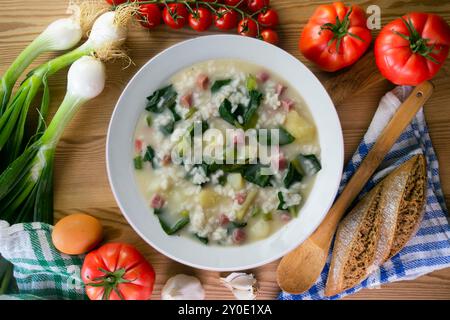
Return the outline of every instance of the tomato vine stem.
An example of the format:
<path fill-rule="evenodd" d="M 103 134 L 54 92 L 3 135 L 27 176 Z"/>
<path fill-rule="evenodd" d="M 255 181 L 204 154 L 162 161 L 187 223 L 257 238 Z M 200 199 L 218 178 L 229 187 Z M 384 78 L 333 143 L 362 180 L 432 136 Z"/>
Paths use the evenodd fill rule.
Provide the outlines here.
<path fill-rule="evenodd" d="M 223 8 L 236 11 L 237 13 L 241 15 L 242 19 L 246 18 L 251 20 L 255 22 L 257 27 L 257 37 L 260 37 L 261 28 L 259 23 L 255 16 L 255 15 L 268 8 L 264 8 L 256 12 L 252 13 L 248 13 L 241 9 L 240 6 L 244 0 L 241 1 L 235 5 L 229 5 L 217 2 L 217 0 L 213 2 L 190 0 L 150 0 L 135 2 L 137 1 L 128 0 L 127 2 L 120 4 L 116 5 L 112 5 L 113 10 L 120 7 L 133 5 L 156 4 L 164 4 L 168 9 L 168 4 L 177 3 L 183 4 L 187 7 L 189 12 L 193 12 L 191 5 L 203 5 L 209 8 L 213 13 L 217 15 L 218 9 Z M 175 19 L 172 15 L 169 9 L 169 14 Z"/>

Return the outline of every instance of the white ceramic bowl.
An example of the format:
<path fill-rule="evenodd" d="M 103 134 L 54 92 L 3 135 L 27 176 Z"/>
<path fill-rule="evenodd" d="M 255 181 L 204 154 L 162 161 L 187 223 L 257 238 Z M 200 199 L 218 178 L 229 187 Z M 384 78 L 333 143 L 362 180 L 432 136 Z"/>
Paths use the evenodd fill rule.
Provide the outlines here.
<path fill-rule="evenodd" d="M 143 239 L 160 252 L 177 261 L 197 268 L 220 271 L 228 271 L 252 268 L 268 263 L 286 254 L 304 241 L 322 221 L 334 200 L 341 176 L 343 161 L 343 139 L 339 120 L 333 104 L 326 91 L 314 75 L 298 60 L 280 48 L 252 38 L 229 35 L 213 35 L 200 37 L 180 43 L 165 50 L 150 60 L 139 70 L 126 87 L 117 103 L 109 126 L 106 155 L 109 180 L 118 205 L 132 227 Z M 317 175 L 314 187 L 301 210 L 300 215 L 268 238 L 247 245 L 230 247 L 206 246 L 199 242 L 183 237 L 166 235 L 138 189 L 133 172 L 133 139 L 136 124 L 145 107 L 145 97 L 160 87 L 163 82 L 176 72 L 198 62 L 218 58 L 234 58 L 248 61 L 274 71 L 290 83 L 303 97 L 311 112 L 318 130 L 321 149 L 322 170 Z"/>

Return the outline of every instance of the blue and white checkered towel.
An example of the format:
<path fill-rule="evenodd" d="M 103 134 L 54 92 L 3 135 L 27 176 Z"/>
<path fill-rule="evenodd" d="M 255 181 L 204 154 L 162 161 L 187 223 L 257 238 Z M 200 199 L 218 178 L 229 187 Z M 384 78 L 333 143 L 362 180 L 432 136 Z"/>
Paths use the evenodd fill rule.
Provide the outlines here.
<path fill-rule="evenodd" d="M 282 292 L 278 299 L 287 300 L 320 299 L 338 299 L 358 291 L 364 288 L 375 288 L 385 283 L 404 280 L 410 280 L 439 269 L 450 267 L 450 229 L 447 210 L 439 179 L 438 162 L 430 138 L 424 116 L 423 110 L 420 110 L 413 121 L 402 134 L 384 160 L 378 171 L 367 184 L 360 196 L 362 196 L 384 177 L 415 154 L 424 154 L 427 161 L 427 178 L 428 182 L 426 210 L 419 231 L 398 254 L 384 264 L 360 284 L 338 295 L 330 297 L 324 297 L 324 289 L 331 259 L 331 252 L 319 279 L 307 292 L 299 295 L 292 295 Z M 397 87 L 383 97 L 369 128 L 353 157 L 345 169 L 340 187 L 341 191 L 367 154 L 379 135 L 399 106 L 411 92 L 411 87 Z"/>

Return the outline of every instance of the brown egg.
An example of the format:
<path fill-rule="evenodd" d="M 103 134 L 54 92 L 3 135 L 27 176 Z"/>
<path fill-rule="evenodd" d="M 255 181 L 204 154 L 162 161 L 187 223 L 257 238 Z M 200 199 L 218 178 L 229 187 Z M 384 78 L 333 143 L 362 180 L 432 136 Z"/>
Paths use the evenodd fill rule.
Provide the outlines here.
<path fill-rule="evenodd" d="M 54 227 L 52 234 L 52 239 L 53 243 L 58 250 L 64 253 L 72 255 L 85 253 L 96 247 L 102 239 L 103 228 L 99 220 L 89 215 L 79 213 L 81 214 L 71 214 L 58 221 Z"/>

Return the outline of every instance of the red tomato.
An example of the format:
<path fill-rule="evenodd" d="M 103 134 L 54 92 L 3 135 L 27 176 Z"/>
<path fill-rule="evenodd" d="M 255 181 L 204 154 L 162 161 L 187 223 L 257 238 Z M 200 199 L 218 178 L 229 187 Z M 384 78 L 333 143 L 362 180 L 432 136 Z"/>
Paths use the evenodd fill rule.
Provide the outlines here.
<path fill-rule="evenodd" d="M 223 7 L 219 9 L 214 17 L 214 21 L 215 25 L 218 29 L 224 30 L 228 30 L 232 29 L 236 27 L 238 22 L 238 13 L 234 10 L 228 9 Z"/>
<path fill-rule="evenodd" d="M 238 33 L 241 35 L 251 37 L 256 37 L 256 36 L 258 32 L 258 27 L 256 23 L 256 22 L 251 19 L 247 18 L 244 18 L 239 22 L 238 27 Z"/>
<path fill-rule="evenodd" d="M 370 31 L 366 25 L 366 17 L 364 11 L 358 6 L 346 7 L 340 2 L 336 2 L 332 4 L 319 6 L 304 28 L 300 38 L 299 45 L 300 50 L 306 58 L 312 61 L 320 68 L 326 71 L 335 71 L 351 65 L 357 61 L 364 53 L 368 48 L 372 39 Z"/>
<path fill-rule="evenodd" d="M 273 9 L 269 9 L 258 14 L 258 21 L 262 26 L 272 28 L 278 25 L 279 21 L 278 15 L 276 11 Z"/>
<path fill-rule="evenodd" d="M 155 274 L 153 268 L 133 246 L 121 243 L 108 243 L 93 251 L 86 255 L 81 272 L 81 276 L 86 288 L 86 293 L 91 300 L 146 300 L 150 299 L 153 289 Z"/>
<path fill-rule="evenodd" d="M 247 5 L 248 9 L 252 12 L 256 12 L 263 9 L 264 8 L 269 6 L 270 4 L 270 0 L 247 0 Z"/>
<path fill-rule="evenodd" d="M 179 29 L 181 28 L 187 23 L 189 14 L 187 9 L 185 5 L 181 3 L 171 3 L 166 6 L 165 7 L 163 11 L 163 19 L 165 23 L 165 24 L 174 29 Z"/>
<path fill-rule="evenodd" d="M 212 14 L 210 10 L 206 8 L 202 7 L 201 7 L 194 9 L 192 13 L 189 14 L 189 24 L 191 28 L 197 31 L 204 31 L 208 29 L 211 25 L 212 23 Z"/>
<path fill-rule="evenodd" d="M 377 65 L 382 75 L 391 81 L 396 84 L 409 85 L 416 85 L 424 81 L 432 78 L 442 66 L 449 52 L 450 38 L 450 27 L 441 17 L 434 14 L 422 13 L 410 13 L 387 24 L 381 31 L 375 43 L 374 51 Z"/>
<path fill-rule="evenodd" d="M 278 36 L 277 32 L 271 29 L 266 29 L 261 32 L 261 36 L 264 41 L 270 43 L 274 45 L 278 44 L 279 40 L 279 36 Z"/>
<path fill-rule="evenodd" d="M 151 28 L 158 26 L 161 22 L 161 11 L 158 5 L 156 4 L 145 4 L 140 6 L 139 10 L 140 22 L 144 27 Z"/>

